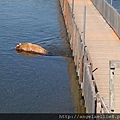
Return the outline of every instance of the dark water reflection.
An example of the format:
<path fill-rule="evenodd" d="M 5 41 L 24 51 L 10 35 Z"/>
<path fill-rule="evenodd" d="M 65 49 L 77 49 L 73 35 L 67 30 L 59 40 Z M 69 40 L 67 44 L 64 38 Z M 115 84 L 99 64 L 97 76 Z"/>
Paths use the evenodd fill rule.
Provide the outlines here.
<path fill-rule="evenodd" d="M 11 0 L 13 1 L 7 0 L 1 0 L 0 3 L 0 64 L 0 112 L 9 112 L 9 113 L 13 112 L 18 113 L 18 112 L 27 113 L 35 113 L 42 112 L 46 113 L 71 112 L 81 111 L 84 107 L 83 106 L 79 107 L 80 102 L 81 98 L 77 95 L 80 94 L 77 82 L 73 60 L 71 56 L 71 51 L 70 51 L 65 29 L 58 1 L 56 0 L 45 0 L 47 1 L 39 0 Z M 55 54 L 52 56 L 31 56 L 27 57 L 21 54 L 17 54 L 14 48 L 20 41 L 21 43 L 28 42 L 35 43 L 42 46 Z"/>
<path fill-rule="evenodd" d="M 74 101 L 75 109 L 76 113 L 83 113 L 87 112 L 85 110 L 84 104 L 85 104 L 83 99 L 81 95 L 82 94 L 80 88 L 78 84 L 78 78 L 76 72 L 75 63 L 74 65 L 73 57 L 70 57 L 69 56 L 69 55 L 72 56 L 70 55 L 72 54 L 70 50 L 69 52 L 69 49 L 66 49 L 67 54 L 68 53 L 71 53 L 70 54 L 68 54 L 68 57 L 67 56 L 61 56 L 68 62 L 68 66 L 67 70 L 69 75 L 70 81 L 70 88 Z M 69 40 L 67 34 L 67 32 L 65 26 L 65 25 L 62 14 L 61 14 L 62 12 L 59 6 L 58 9 L 58 16 L 59 14 L 58 18 L 60 25 L 61 30 L 60 34 L 61 32 L 61 37 L 63 38 L 64 42 L 62 43 L 64 47 L 65 46 L 67 47 L 65 48 L 70 48 L 69 43 L 68 44 Z"/>

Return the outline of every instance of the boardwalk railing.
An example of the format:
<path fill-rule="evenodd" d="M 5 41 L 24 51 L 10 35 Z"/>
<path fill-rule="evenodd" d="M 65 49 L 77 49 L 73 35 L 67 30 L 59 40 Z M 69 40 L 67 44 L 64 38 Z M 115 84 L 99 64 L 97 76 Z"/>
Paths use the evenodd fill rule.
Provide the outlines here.
<path fill-rule="evenodd" d="M 113 29 L 115 31 L 119 38 L 120 38 L 120 15 L 117 10 L 110 5 L 107 1 L 108 0 L 92 0 L 93 3 L 100 12 L 104 18 Z"/>
<path fill-rule="evenodd" d="M 71 6 L 68 1 L 69 0 L 59 0 L 60 2 L 61 7 L 62 11 L 66 26 L 68 35 L 70 41 L 70 45 L 71 49 L 73 52 L 74 60 L 76 67 L 76 72 L 78 73 L 79 79 L 79 84 L 83 85 L 82 86 L 82 89 L 84 97 L 86 108 L 87 113 L 99 113 L 103 111 L 103 113 L 109 113 L 109 111 L 103 99 L 99 96 L 99 92 L 98 92 L 97 88 L 93 75 L 93 66 L 91 58 L 87 48 L 85 44 L 83 39 L 84 37 L 84 32 L 86 31 L 81 32 L 78 27 L 74 18 L 73 12 L 73 8 L 71 8 Z M 97 108 L 100 106 L 100 109 Z M 72 7 L 74 7 L 73 4 Z"/>
<path fill-rule="evenodd" d="M 83 89 L 85 101 L 86 109 L 88 113 L 95 113 L 95 103 L 96 97 L 95 90 L 91 76 L 91 73 L 90 72 L 87 64 L 85 64 L 84 75 L 83 85 Z"/>

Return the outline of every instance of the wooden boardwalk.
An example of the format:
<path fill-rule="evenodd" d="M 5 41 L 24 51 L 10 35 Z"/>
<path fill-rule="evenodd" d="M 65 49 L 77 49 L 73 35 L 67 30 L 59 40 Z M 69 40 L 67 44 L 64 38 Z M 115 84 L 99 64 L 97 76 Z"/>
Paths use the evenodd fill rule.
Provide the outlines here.
<path fill-rule="evenodd" d="M 106 22 L 99 12 L 90 0 L 74 0 L 74 15 L 77 25 L 82 33 L 83 27 L 83 19 L 84 7 L 85 5 L 87 9 L 86 22 L 86 31 L 85 42 L 89 51 L 90 55 L 92 59 L 93 64 L 93 68 L 99 67 L 98 68 L 98 70 L 94 72 L 94 76 L 99 92 L 100 96 L 101 96 L 104 98 L 105 102 L 109 108 L 109 60 L 120 60 L 120 40 L 111 28 Z M 120 73 L 118 68 L 116 71 L 115 69 L 115 109 L 115 113 L 119 113 L 120 111 Z M 68 0 L 70 4 L 72 4 L 72 0 Z"/>

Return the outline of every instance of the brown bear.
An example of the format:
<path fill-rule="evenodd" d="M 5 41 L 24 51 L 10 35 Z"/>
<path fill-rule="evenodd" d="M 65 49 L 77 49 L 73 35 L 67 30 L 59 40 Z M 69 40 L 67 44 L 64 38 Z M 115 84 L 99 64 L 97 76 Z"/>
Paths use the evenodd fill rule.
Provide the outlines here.
<path fill-rule="evenodd" d="M 38 45 L 27 42 L 22 44 L 20 42 L 19 45 L 16 46 L 15 49 L 17 52 L 25 52 L 35 54 L 41 54 L 45 55 L 49 53 L 47 50 L 42 47 Z"/>

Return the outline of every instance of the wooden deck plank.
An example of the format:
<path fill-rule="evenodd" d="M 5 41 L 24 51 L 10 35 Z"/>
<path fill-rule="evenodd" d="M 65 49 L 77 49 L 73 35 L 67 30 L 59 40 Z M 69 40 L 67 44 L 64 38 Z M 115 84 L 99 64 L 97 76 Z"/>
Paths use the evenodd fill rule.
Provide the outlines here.
<path fill-rule="evenodd" d="M 108 25 L 99 12 L 94 6 L 90 0 L 73 0 L 75 1 L 74 5 L 74 12 L 75 20 L 78 26 L 80 31 L 84 30 L 83 29 L 83 16 L 84 6 L 88 7 L 87 8 L 86 23 L 86 37 L 85 41 L 92 59 L 93 63 L 93 67 L 98 67 L 98 70 L 93 73 L 97 84 L 100 95 L 103 97 L 108 107 L 109 105 L 109 60 L 120 60 L 120 41 L 116 34 L 114 32 L 109 25 Z M 120 83 L 120 75 L 118 71 L 116 71 L 115 86 L 115 112 L 118 113 L 120 112 L 120 84 L 117 83 Z M 69 0 L 69 3 L 72 4 L 72 0 Z"/>

